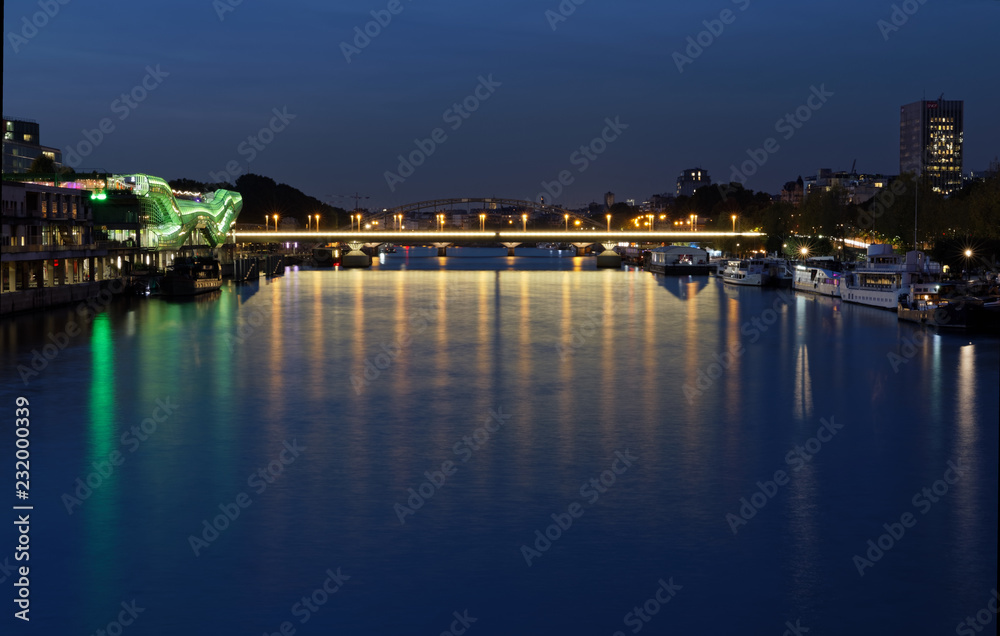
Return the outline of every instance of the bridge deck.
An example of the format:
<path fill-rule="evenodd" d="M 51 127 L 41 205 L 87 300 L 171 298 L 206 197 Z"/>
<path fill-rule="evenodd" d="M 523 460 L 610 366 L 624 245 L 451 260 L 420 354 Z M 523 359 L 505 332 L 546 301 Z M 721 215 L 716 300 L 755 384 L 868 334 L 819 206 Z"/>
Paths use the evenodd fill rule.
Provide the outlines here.
<path fill-rule="evenodd" d="M 685 232 L 637 231 L 633 232 L 585 230 L 567 231 L 544 230 L 534 231 L 467 231 L 459 230 L 447 231 L 422 230 L 412 231 L 350 231 L 332 230 L 328 231 L 239 231 L 233 233 L 237 241 L 270 242 L 282 242 L 291 241 L 312 242 L 409 243 L 479 243 L 484 242 L 509 243 L 552 242 L 594 244 L 612 242 L 693 242 L 724 238 L 749 238 L 763 236 L 757 232 Z"/>

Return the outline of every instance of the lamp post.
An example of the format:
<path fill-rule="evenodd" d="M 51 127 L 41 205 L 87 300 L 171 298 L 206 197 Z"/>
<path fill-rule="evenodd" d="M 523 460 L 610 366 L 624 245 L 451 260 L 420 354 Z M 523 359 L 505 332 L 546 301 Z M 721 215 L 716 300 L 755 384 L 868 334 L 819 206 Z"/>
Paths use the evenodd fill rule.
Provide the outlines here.
<path fill-rule="evenodd" d="M 321 215 L 317 214 L 313 216 L 315 220 L 314 223 L 314 231 L 318 232 L 319 230 L 319 224 L 320 216 Z"/>
<path fill-rule="evenodd" d="M 312 215 L 307 215 L 307 223 L 306 230 L 308 233 L 309 228 L 311 223 Z"/>
<path fill-rule="evenodd" d="M 485 215 L 484 213 L 479 215 L 479 216 L 481 223 L 481 231 L 485 232 L 485 225 L 486 213 Z"/>
<path fill-rule="evenodd" d="M 522 214 L 523 230 L 524 231 L 526 232 L 526 228 L 527 214 Z"/>
<path fill-rule="evenodd" d="M 276 233 L 278 230 L 278 221 L 279 217 L 276 213 L 274 216 L 275 228 Z"/>
<path fill-rule="evenodd" d="M 654 231 L 655 221 L 655 215 L 651 214 L 648 214 L 647 217 L 649 219 L 650 229 L 651 232 Z"/>
<path fill-rule="evenodd" d="M 568 222 L 569 216 L 568 214 L 564 214 L 565 227 L 565 231 L 569 232 L 568 231 Z"/>
<path fill-rule="evenodd" d="M 265 214 L 265 232 L 267 231 L 268 227 L 269 219 L 269 215 Z"/>
<path fill-rule="evenodd" d="M 607 213 L 606 217 L 607 223 L 607 230 L 610 234 L 610 226 L 612 215 Z"/>
<path fill-rule="evenodd" d="M 732 222 L 733 230 L 734 234 L 736 230 L 736 222 L 737 216 L 738 215 L 734 214 L 731 216 Z"/>

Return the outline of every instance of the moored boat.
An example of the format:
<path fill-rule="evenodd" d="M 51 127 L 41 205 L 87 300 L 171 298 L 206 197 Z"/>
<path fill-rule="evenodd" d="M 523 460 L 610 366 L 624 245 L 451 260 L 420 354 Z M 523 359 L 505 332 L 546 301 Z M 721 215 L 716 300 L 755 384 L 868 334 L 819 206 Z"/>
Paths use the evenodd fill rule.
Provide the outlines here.
<path fill-rule="evenodd" d="M 767 282 L 768 268 L 765 259 L 744 259 L 742 260 L 733 260 L 727 261 L 725 267 L 722 272 L 722 278 L 725 283 L 737 285 L 750 286 L 762 286 Z"/>
<path fill-rule="evenodd" d="M 220 264 L 217 259 L 206 256 L 177 256 L 174 260 L 174 265 L 164 275 L 159 283 L 160 293 L 166 296 L 189 296 L 218 290 L 222 284 L 222 273 Z"/>
<path fill-rule="evenodd" d="M 868 247 L 866 262 L 844 277 L 841 286 L 841 297 L 844 301 L 897 311 L 902 296 L 909 293 L 911 286 L 927 283 L 935 283 L 941 280 L 941 264 L 930 261 L 924 253 L 919 251 L 909 251 L 903 257 L 894 253 L 891 245 L 873 244 Z"/>
<path fill-rule="evenodd" d="M 793 288 L 798 291 L 830 296 L 839 298 L 841 294 L 841 283 L 843 274 L 837 267 L 834 261 L 827 263 L 820 264 L 806 261 L 795 266 L 794 273 Z"/>

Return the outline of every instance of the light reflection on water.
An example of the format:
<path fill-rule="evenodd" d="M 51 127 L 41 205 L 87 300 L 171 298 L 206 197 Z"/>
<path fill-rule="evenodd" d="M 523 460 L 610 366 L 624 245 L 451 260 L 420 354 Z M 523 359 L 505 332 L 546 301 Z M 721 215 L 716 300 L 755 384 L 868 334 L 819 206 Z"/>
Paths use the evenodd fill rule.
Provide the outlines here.
<path fill-rule="evenodd" d="M 714 279 L 662 278 L 636 271 L 596 272 L 591 259 L 473 257 L 458 249 L 447 259 L 400 253 L 369 271 L 300 271 L 189 303 L 146 299 L 118 303 L 77 338 L 25 392 L 38 404 L 39 490 L 51 505 L 38 513 L 38 545 L 64 544 L 47 557 L 40 552 L 36 588 L 40 606 L 57 597 L 65 610 L 38 617 L 50 633 L 91 633 L 113 619 L 115 605 L 136 596 L 149 609 L 134 633 L 272 633 L 287 619 L 293 602 L 322 583 L 324 569 L 340 567 L 353 577 L 305 626 L 320 633 L 441 633 L 452 611 L 469 608 L 478 634 L 614 633 L 627 610 L 649 598 L 661 577 L 686 586 L 648 628 L 655 633 L 701 633 L 708 618 L 712 633 L 779 633 L 787 619 L 830 633 L 872 633 L 888 619 L 899 633 L 949 629 L 987 596 L 996 579 L 997 341 L 930 336 L 896 373 L 885 356 L 915 331 L 890 313 L 799 295 L 784 306 L 774 291 L 727 288 Z M 976 467 L 977 477 L 962 482 L 861 579 L 850 558 L 911 506 L 910 498 L 958 456 Z M 167 395 L 180 406 L 70 518 L 58 499 Z M 529 569 L 518 549 L 581 496 L 580 485 L 609 467 L 616 451 L 628 449 L 640 459 Z M 4 387 L 21 387 L 16 370 L 65 318 L 53 311 L 42 319 L 3 321 Z M 197 558 L 187 539 L 244 490 L 254 503 Z M 457 461 L 459 470 L 402 526 L 393 509 L 447 460 Z M 792 479 L 734 536 L 725 518 L 782 468 Z M 785 454 L 815 434 L 821 419 L 834 417 L 845 426 L 801 471 L 792 473 Z M 262 493 L 248 487 L 247 476 L 278 458 L 284 442 L 295 439 L 307 449 Z M 453 449 L 499 407 L 512 418 L 463 463 Z M 773 325 L 753 332 L 746 326 L 776 307 Z M 722 354 L 742 348 L 718 374 L 711 366 Z"/>

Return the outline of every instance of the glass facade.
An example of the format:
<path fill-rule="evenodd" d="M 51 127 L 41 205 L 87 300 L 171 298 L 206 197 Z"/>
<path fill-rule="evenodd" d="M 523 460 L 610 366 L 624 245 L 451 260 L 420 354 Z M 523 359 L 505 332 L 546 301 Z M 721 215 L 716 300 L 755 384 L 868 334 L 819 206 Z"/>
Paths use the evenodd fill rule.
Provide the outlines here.
<path fill-rule="evenodd" d="M 929 178 L 934 190 L 943 194 L 950 194 L 962 187 L 962 177 L 964 134 L 963 121 L 964 102 L 960 100 L 917 101 L 901 107 L 900 126 L 900 173 L 913 172 Z"/>

